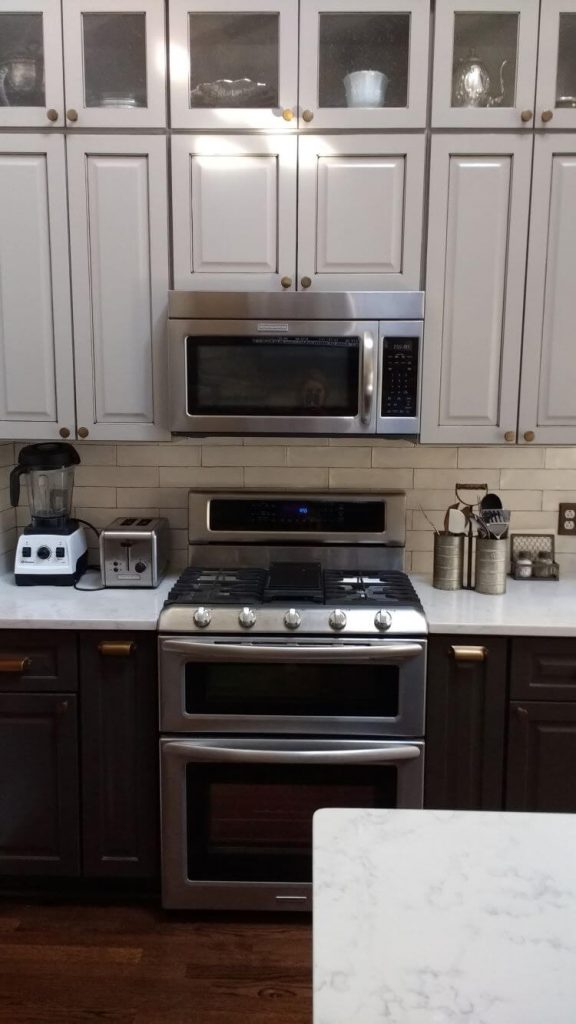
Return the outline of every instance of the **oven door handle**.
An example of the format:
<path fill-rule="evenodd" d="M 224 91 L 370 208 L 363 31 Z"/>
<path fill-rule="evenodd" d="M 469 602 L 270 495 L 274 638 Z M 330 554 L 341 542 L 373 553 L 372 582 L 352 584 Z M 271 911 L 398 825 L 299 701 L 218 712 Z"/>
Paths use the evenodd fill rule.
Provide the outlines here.
<path fill-rule="evenodd" d="M 361 377 L 362 383 L 361 406 L 361 420 L 363 424 L 369 425 L 371 421 L 375 384 L 375 344 L 374 337 L 370 331 L 363 332 L 361 352 L 362 356 Z"/>
<path fill-rule="evenodd" d="M 351 764 L 355 765 L 393 763 L 418 759 L 422 755 L 419 747 L 408 744 L 387 747 L 383 749 L 347 750 L 306 750 L 258 749 L 203 745 L 187 742 L 170 741 L 162 744 L 166 755 L 176 756 L 190 762 L 269 764 L 310 764 L 333 765 Z"/>
<path fill-rule="evenodd" d="M 186 655 L 194 660 L 218 662 L 273 662 L 328 663 L 367 662 L 383 664 L 398 663 L 418 657 L 423 654 L 424 649 L 421 643 L 392 643 L 385 645 L 321 645 L 313 646 L 292 644 L 288 643 L 284 645 L 254 644 L 248 642 L 230 643 L 208 643 L 192 640 L 162 640 L 162 651 Z"/>

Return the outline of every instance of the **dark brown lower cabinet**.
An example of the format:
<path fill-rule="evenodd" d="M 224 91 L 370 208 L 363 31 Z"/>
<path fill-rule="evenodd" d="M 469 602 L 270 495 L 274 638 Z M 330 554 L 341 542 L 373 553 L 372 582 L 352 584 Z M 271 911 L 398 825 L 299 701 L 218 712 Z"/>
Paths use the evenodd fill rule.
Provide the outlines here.
<path fill-rule="evenodd" d="M 507 700 L 507 663 L 508 641 L 502 637 L 430 636 L 428 661 L 425 783 L 425 808 L 499 810 L 503 805 L 503 784 L 506 710 Z"/>
<path fill-rule="evenodd" d="M 83 872 L 86 877 L 151 878 L 158 873 L 159 851 L 158 740 L 157 706 L 156 635 L 147 633 L 135 634 L 86 632 L 80 635 L 81 724 L 82 748 L 82 806 Z"/>
<path fill-rule="evenodd" d="M 564 812 L 576 812 L 576 703 L 563 702 L 518 701 L 510 703 L 509 722 L 508 761 L 506 787 L 506 808 L 510 810 Z"/>
<path fill-rule="evenodd" d="M 2 693 L 0 697 L 0 873 L 7 875 L 78 875 L 80 870 L 78 767 L 77 700 L 76 695 L 56 693 Z"/>

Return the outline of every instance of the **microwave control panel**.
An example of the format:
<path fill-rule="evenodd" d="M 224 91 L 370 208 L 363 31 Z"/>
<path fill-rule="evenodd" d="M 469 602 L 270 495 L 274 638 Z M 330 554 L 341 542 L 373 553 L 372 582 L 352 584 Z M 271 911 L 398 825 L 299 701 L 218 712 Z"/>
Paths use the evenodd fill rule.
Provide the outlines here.
<path fill-rule="evenodd" d="M 383 341 L 382 382 L 382 416 L 393 417 L 413 417 L 417 415 L 418 397 L 419 349 L 419 337 L 385 337 Z"/>

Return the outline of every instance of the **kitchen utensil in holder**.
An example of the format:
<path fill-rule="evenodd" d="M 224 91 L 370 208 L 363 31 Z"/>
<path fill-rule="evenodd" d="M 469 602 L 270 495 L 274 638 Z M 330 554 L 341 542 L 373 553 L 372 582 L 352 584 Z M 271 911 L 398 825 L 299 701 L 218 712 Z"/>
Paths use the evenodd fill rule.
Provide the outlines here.
<path fill-rule="evenodd" d="M 435 533 L 434 540 L 433 585 L 436 589 L 449 590 L 457 590 L 462 588 L 463 580 L 464 548 L 464 534 Z"/>
<path fill-rule="evenodd" d="M 488 492 L 488 485 L 485 483 L 468 483 L 464 482 L 456 484 L 455 491 L 458 501 L 464 505 L 464 510 L 468 523 L 467 540 L 468 546 L 467 555 L 466 576 L 463 585 L 465 589 L 472 589 L 473 534 L 473 519 L 472 521 L 473 510 L 478 508 L 482 499 Z M 463 497 L 460 492 L 466 490 L 475 492 L 477 499 L 475 502 L 471 502 Z"/>
<path fill-rule="evenodd" d="M 475 573 L 475 589 L 480 593 L 496 595 L 505 593 L 506 588 L 508 545 L 506 540 L 482 537 L 478 536 L 476 540 Z"/>

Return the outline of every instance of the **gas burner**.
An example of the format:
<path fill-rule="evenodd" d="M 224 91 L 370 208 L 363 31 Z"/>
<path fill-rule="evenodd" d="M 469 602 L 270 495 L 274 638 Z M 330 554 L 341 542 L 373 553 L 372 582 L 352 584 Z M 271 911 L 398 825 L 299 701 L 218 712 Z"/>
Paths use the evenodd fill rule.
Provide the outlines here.
<path fill-rule="evenodd" d="M 170 592 L 166 601 L 167 605 L 175 604 L 186 605 L 194 604 L 213 605 L 260 604 L 267 576 L 266 570 L 249 568 L 227 569 L 206 569 L 186 568 Z"/>
<path fill-rule="evenodd" d="M 325 592 L 325 604 L 331 606 L 347 605 L 352 606 L 364 605 L 369 606 L 391 606 L 420 607 L 420 602 L 409 579 L 404 572 L 392 570 L 352 572 L 341 572 L 337 570 L 326 570 L 324 574 Z"/>

